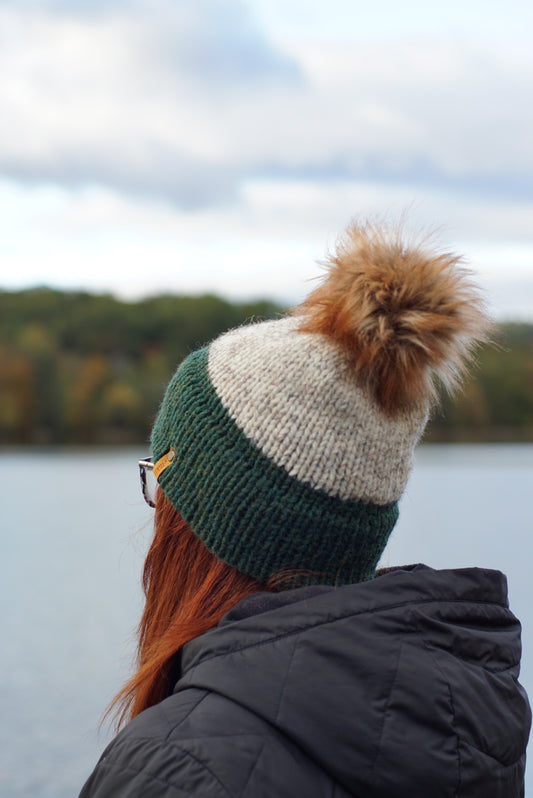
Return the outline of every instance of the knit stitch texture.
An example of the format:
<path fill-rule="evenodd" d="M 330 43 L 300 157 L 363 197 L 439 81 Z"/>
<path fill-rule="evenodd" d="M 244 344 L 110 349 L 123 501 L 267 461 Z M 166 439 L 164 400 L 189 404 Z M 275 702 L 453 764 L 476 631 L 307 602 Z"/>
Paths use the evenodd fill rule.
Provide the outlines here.
<path fill-rule="evenodd" d="M 235 422 L 221 401 L 210 379 L 208 369 L 209 349 L 204 349 L 192 354 L 181 364 L 167 390 L 152 436 L 152 450 L 156 461 L 173 445 L 176 452 L 174 463 L 161 474 L 160 485 L 165 494 L 209 550 L 230 565 L 263 582 L 275 574 L 294 572 L 294 584 L 347 584 L 370 579 L 398 515 L 396 501 L 382 504 L 340 498 L 301 481 L 267 456 Z"/>

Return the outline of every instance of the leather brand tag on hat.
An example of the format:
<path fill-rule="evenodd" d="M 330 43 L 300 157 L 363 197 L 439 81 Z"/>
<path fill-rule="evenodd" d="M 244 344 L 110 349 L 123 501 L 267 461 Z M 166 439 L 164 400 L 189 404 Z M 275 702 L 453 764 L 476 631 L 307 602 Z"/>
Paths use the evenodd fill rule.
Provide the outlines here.
<path fill-rule="evenodd" d="M 158 479 L 161 473 L 167 468 L 171 465 L 175 458 L 175 451 L 173 447 L 171 447 L 170 450 L 157 461 L 154 466 L 153 471 L 155 478 Z"/>

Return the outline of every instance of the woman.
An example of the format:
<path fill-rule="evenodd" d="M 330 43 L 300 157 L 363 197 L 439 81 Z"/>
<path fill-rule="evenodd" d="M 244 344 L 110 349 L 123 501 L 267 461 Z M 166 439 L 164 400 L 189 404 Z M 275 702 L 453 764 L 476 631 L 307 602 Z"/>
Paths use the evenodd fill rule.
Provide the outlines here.
<path fill-rule="evenodd" d="M 407 246 L 378 228 L 353 225 L 330 258 L 325 279 L 290 317 L 232 330 L 184 360 L 169 385 L 152 433 L 153 472 L 158 484 L 154 539 L 143 570 L 146 605 L 140 628 L 138 670 L 116 699 L 127 724 L 103 755 L 80 798 L 216 796 L 251 798 L 440 797 L 512 798 L 524 795 L 525 753 L 531 718 L 527 697 L 518 682 L 521 626 L 508 609 L 505 578 L 500 572 L 477 569 L 435 571 L 422 565 L 376 572 L 376 566 L 397 518 L 397 503 L 407 482 L 414 448 L 423 431 L 438 383 L 454 388 L 475 346 L 486 337 L 487 323 L 478 294 L 455 257 Z"/>

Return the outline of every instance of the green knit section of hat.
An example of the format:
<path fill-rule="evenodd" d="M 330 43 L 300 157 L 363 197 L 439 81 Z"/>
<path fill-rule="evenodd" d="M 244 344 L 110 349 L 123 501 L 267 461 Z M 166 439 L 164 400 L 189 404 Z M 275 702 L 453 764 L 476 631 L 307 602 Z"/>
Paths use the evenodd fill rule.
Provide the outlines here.
<path fill-rule="evenodd" d="M 298 481 L 264 455 L 233 421 L 219 399 L 207 373 L 208 349 L 202 349 L 189 356 L 180 366 L 169 385 L 152 433 L 152 451 L 155 462 L 173 446 L 176 452 L 175 461 L 160 475 L 160 487 L 207 548 L 228 564 L 264 583 L 274 575 L 294 572 L 292 580 L 283 586 L 318 584 L 344 585 L 370 579 L 398 516 L 397 502 L 385 505 L 337 499 Z"/>

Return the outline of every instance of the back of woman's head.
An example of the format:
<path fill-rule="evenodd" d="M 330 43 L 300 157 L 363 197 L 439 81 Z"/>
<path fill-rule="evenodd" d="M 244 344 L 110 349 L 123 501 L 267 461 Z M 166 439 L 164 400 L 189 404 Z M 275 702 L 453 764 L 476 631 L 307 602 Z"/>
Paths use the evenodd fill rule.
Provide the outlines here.
<path fill-rule="evenodd" d="M 455 387 L 475 347 L 486 336 L 487 322 L 479 295 L 457 256 L 432 251 L 426 242 L 413 245 L 377 226 L 353 224 L 328 260 L 326 278 L 289 317 L 246 325 L 217 337 L 208 347 L 192 353 L 178 368 L 168 387 L 152 432 L 153 470 L 163 491 L 207 548 L 229 565 L 263 583 L 279 572 L 300 571 L 300 584 L 324 583 L 337 586 L 371 579 L 398 515 L 398 504 L 411 470 L 414 449 L 424 429 L 438 386 Z"/>
<path fill-rule="evenodd" d="M 213 627 L 238 601 L 256 591 L 319 584 L 346 585 L 371 579 L 398 515 L 398 504 L 411 468 L 415 445 L 421 436 L 436 395 L 436 385 L 456 386 L 477 344 L 485 339 L 489 325 L 478 293 L 457 257 L 404 243 L 401 236 L 370 225 L 353 225 L 339 242 L 323 281 L 290 317 L 251 324 L 222 335 L 204 349 L 193 353 L 180 365 L 168 387 L 152 432 L 153 472 L 159 485 L 154 538 L 144 569 L 146 606 L 139 630 L 139 669 L 116 699 L 127 718 L 169 695 L 179 671 L 179 651 L 184 644 Z"/>

